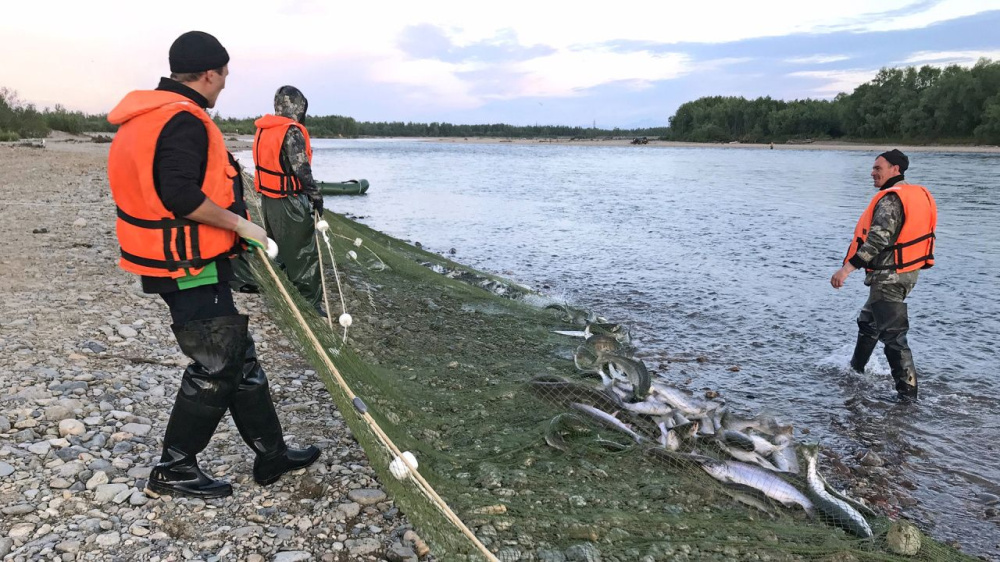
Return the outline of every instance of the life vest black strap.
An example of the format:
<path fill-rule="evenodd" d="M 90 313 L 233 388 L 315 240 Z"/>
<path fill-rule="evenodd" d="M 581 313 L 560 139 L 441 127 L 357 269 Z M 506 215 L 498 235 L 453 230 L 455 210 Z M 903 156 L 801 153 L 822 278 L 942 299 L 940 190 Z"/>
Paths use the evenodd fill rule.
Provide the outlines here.
<path fill-rule="evenodd" d="M 288 174 L 267 169 L 260 166 L 256 166 L 256 170 L 261 174 L 265 174 L 277 177 L 280 182 L 280 188 L 276 190 L 259 184 L 262 182 L 258 181 L 257 188 L 261 191 L 284 196 L 297 194 L 303 192 L 301 182 L 294 174 Z"/>
<path fill-rule="evenodd" d="M 134 255 L 121 248 L 121 256 L 128 261 L 142 266 L 159 269 L 164 269 L 170 271 L 175 271 L 182 268 L 194 269 L 204 267 L 217 258 L 205 259 L 200 258 L 196 259 L 174 260 L 158 260 Z"/>
<path fill-rule="evenodd" d="M 932 261 L 934 257 L 933 251 L 936 238 L 934 231 L 904 243 L 898 243 L 883 250 L 882 255 L 891 251 L 894 255 L 894 259 L 892 264 L 880 266 L 869 266 L 867 269 L 875 271 L 902 269 L 920 263 L 925 263 L 924 268 L 930 267 L 927 262 Z M 931 241 L 930 246 L 926 255 L 919 257 L 908 262 L 903 262 L 903 249 L 929 239 Z"/>
<path fill-rule="evenodd" d="M 124 259 L 138 265 L 171 271 L 176 271 L 182 268 L 202 268 L 215 258 L 205 260 L 201 257 L 198 222 L 186 218 L 162 219 L 153 220 L 141 219 L 129 215 L 119 207 L 116 207 L 117 216 L 125 222 L 140 228 L 151 230 L 157 230 L 161 231 L 162 249 L 165 259 L 161 260 L 137 256 L 121 249 L 121 254 Z M 187 233 L 190 233 L 192 256 L 187 256 Z M 179 259 L 174 259 L 175 252 Z"/>
<path fill-rule="evenodd" d="M 141 228 L 150 229 L 158 229 L 165 230 L 173 228 L 179 228 L 198 224 L 197 222 L 184 218 L 180 218 L 168 219 L 168 218 L 152 220 L 140 219 L 129 215 L 119 207 L 116 207 L 117 217 L 128 223 Z"/>

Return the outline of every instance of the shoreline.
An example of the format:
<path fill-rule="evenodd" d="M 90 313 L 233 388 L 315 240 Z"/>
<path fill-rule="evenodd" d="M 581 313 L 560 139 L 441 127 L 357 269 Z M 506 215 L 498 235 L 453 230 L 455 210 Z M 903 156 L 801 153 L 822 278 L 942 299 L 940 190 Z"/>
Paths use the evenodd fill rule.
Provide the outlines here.
<path fill-rule="evenodd" d="M 441 137 L 437 138 L 413 138 L 427 142 L 467 144 L 504 144 L 527 145 L 547 144 L 579 146 L 626 146 L 638 149 L 649 148 L 716 148 L 770 150 L 772 146 L 767 143 L 701 143 L 697 142 L 648 140 L 648 144 L 640 145 L 633 145 L 631 139 L 568 139 L 562 138 L 540 139 L 505 139 L 481 137 L 458 138 Z M 822 142 L 774 144 L 773 150 L 816 150 L 881 152 L 891 148 L 897 148 L 905 152 L 934 152 L 985 153 L 1000 154 L 1000 146 L 987 145 L 977 146 L 953 145 L 920 145 L 853 143 L 833 141 Z"/>
<path fill-rule="evenodd" d="M 632 145 L 632 138 L 596 139 L 545 138 L 538 139 L 520 138 L 511 139 L 490 137 L 363 137 L 356 139 L 314 137 L 315 140 L 388 140 L 426 142 L 445 144 L 509 144 L 522 146 L 545 145 L 605 147 L 632 147 L 636 149 L 655 148 L 681 148 L 771 150 L 840 151 L 872 152 L 879 153 L 894 147 L 904 152 L 1000 154 L 1000 146 L 992 145 L 922 145 L 858 143 L 835 141 L 783 143 L 779 144 L 760 143 L 706 143 L 679 141 L 665 141 L 650 139 L 646 145 Z M 109 144 L 92 141 L 95 136 L 113 137 L 113 133 L 92 133 L 77 135 L 59 132 L 54 132 L 46 139 L 46 143 L 57 143 L 71 151 L 106 151 Z M 231 152 L 251 150 L 253 145 L 253 136 L 224 134 L 227 147 Z M 21 141 L 10 141 L 0 142 L 0 146 L 26 146 L 38 143 L 36 139 L 26 139 Z"/>

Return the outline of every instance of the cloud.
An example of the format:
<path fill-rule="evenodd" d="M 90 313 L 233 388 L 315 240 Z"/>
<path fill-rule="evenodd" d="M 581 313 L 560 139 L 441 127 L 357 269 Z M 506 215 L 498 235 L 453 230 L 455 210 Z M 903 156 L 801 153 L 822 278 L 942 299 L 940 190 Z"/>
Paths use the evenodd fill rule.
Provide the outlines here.
<path fill-rule="evenodd" d="M 848 60 L 849 60 L 853 57 L 846 55 L 814 55 L 810 56 L 796 57 L 785 59 L 785 62 L 792 64 L 826 64 Z"/>
<path fill-rule="evenodd" d="M 498 63 L 527 60 L 552 54 L 556 51 L 551 47 L 543 45 L 520 45 L 515 31 L 511 29 L 501 29 L 492 37 L 461 46 L 454 43 L 450 35 L 442 27 L 428 24 L 421 24 L 407 27 L 400 35 L 398 45 L 403 52 L 415 58 L 426 59 L 436 59 L 448 62 L 463 63 L 475 62 L 488 63 Z"/>
<path fill-rule="evenodd" d="M 788 73 L 789 77 L 805 78 L 821 83 L 807 90 L 813 95 L 823 98 L 831 98 L 842 92 L 849 93 L 861 84 L 872 80 L 877 72 L 877 69 L 857 69 L 853 70 L 833 70 L 803 71 Z"/>
<path fill-rule="evenodd" d="M 975 64 L 979 59 L 984 58 L 990 59 L 995 61 L 1000 59 L 1000 50 L 971 50 L 967 51 L 942 51 L 938 52 L 930 51 L 923 51 L 915 52 L 897 64 L 917 66 L 921 65 L 944 66 L 953 65 L 970 66 Z"/>

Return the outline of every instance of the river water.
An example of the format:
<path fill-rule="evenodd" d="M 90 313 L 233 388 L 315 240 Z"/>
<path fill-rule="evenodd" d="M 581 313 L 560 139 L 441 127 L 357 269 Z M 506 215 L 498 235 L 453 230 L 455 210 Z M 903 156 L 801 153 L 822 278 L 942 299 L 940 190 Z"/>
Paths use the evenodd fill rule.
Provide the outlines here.
<path fill-rule="evenodd" d="M 768 412 L 810 434 L 800 440 L 818 441 L 847 459 L 870 447 L 893 466 L 895 485 L 910 497 L 901 512 L 939 540 L 957 541 L 966 552 L 1000 559 L 1000 461 L 1000 396 L 996 346 L 1000 330 L 1000 154 L 913 152 L 907 180 L 928 186 L 939 205 L 935 268 L 923 272 L 910 298 L 910 340 L 920 377 L 921 400 L 915 405 L 893 404 L 890 371 L 879 346 L 866 374 L 852 373 L 847 366 L 857 332 L 855 318 L 867 295 L 862 273 L 854 273 L 839 292 L 828 281 L 840 264 L 858 216 L 874 192 L 869 174 L 875 153 L 848 151 L 738 149 L 720 147 L 688 148 L 439 143 L 404 140 L 319 140 L 314 143 L 314 175 L 327 182 L 366 177 L 372 186 L 364 197 L 327 197 L 327 208 L 360 217 L 369 226 L 443 254 L 454 248 L 456 261 L 497 273 L 631 326 L 641 360 L 664 377 L 719 391 L 735 410 Z M 239 155 L 245 164 L 251 161 L 249 152 Z"/>

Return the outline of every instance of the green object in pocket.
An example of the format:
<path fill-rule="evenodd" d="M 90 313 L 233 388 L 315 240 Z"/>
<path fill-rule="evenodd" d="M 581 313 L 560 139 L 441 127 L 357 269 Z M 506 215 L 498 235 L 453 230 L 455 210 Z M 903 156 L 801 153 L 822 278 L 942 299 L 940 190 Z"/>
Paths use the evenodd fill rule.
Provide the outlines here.
<path fill-rule="evenodd" d="M 218 283 L 218 275 L 216 263 L 214 261 L 207 265 L 197 274 L 191 274 L 189 269 L 187 275 L 177 279 L 178 289 L 184 290 L 200 286 L 214 284 Z"/>

